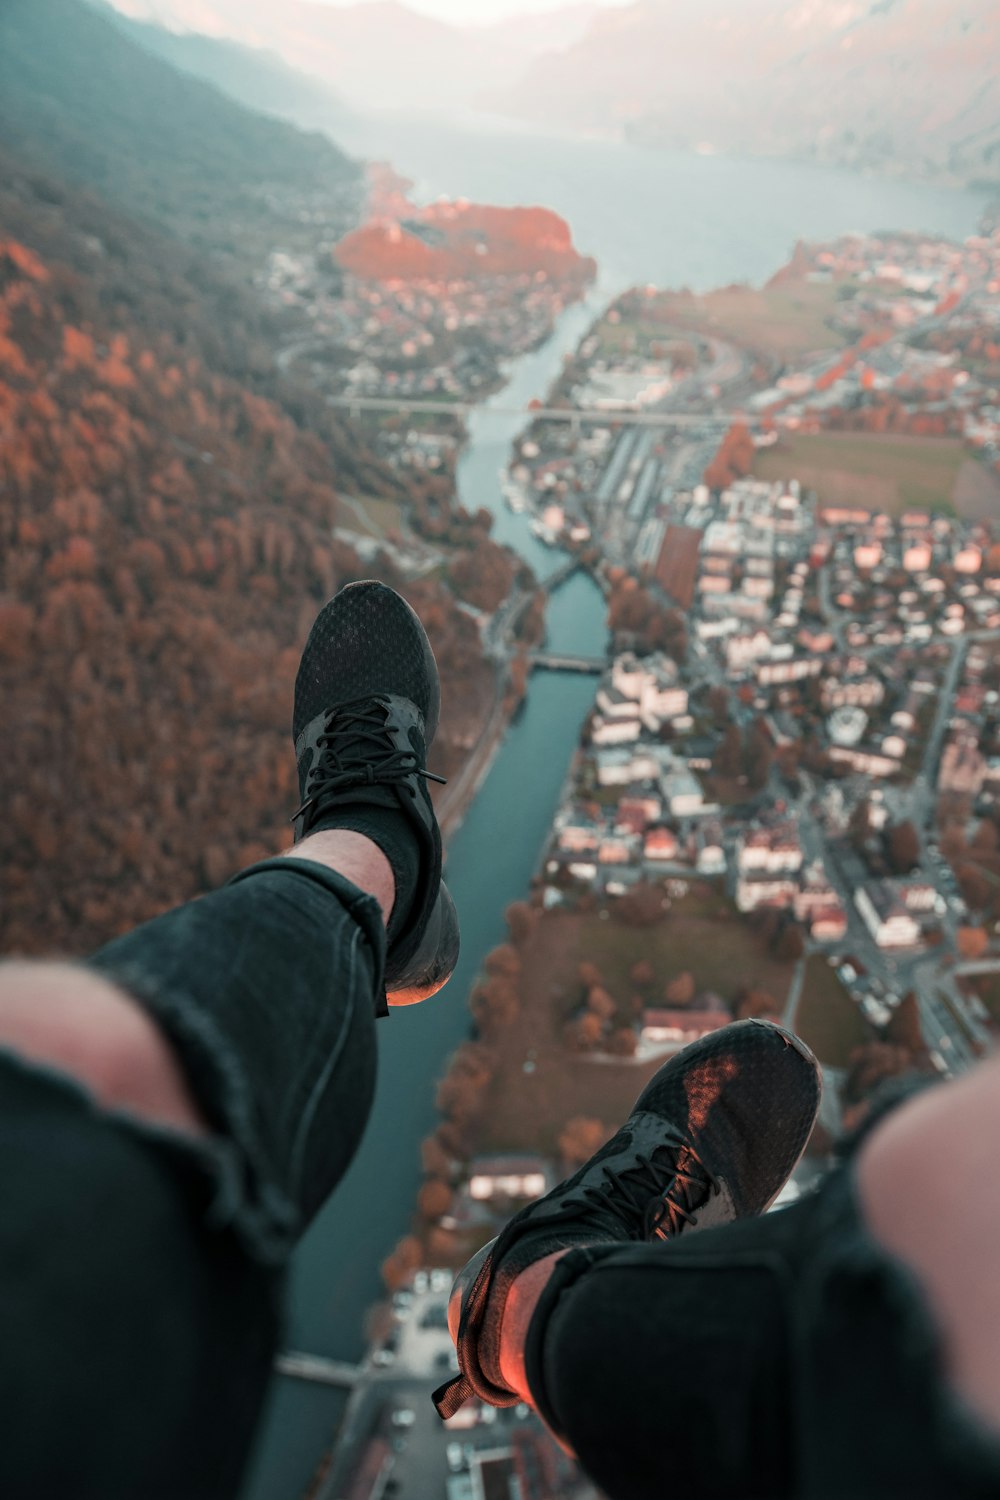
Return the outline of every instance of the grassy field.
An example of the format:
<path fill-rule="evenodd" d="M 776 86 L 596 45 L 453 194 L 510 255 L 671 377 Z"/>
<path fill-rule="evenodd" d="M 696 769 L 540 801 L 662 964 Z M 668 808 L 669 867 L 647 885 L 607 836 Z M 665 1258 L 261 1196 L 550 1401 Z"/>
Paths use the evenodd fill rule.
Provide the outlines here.
<path fill-rule="evenodd" d="M 596 329 L 602 357 L 614 357 L 624 354 L 642 358 L 659 360 L 666 367 L 671 364 L 675 353 L 691 353 L 692 347 L 688 339 L 654 323 L 627 318 L 615 323 L 605 318 Z"/>
<path fill-rule="evenodd" d="M 380 497 L 352 497 L 340 496 L 342 524 L 351 529 L 361 529 L 380 541 L 394 533 L 398 534 L 402 530 L 403 512 L 398 502 Z"/>
<path fill-rule="evenodd" d="M 664 985 L 686 969 L 694 973 L 699 989 L 713 989 L 730 1001 L 745 984 L 768 990 L 781 1004 L 787 993 L 793 966 L 770 959 L 755 933 L 715 891 L 676 903 L 667 921 L 654 928 L 632 929 L 614 920 L 557 912 L 546 916 L 522 953 L 522 1016 L 497 1042 L 501 1063 L 481 1115 L 480 1150 L 554 1150 L 565 1122 L 577 1114 L 599 1119 L 611 1128 L 628 1116 L 635 1098 L 659 1064 L 592 1060 L 566 1049 L 562 1027 L 581 1001 L 578 964 L 585 959 L 598 965 L 606 987 L 621 1006 L 621 1019 L 625 1019 L 634 990 L 628 971 L 640 957 L 652 963 L 656 978 L 643 995 L 647 1004 L 662 1003 Z"/>
<path fill-rule="evenodd" d="M 796 1015 L 794 1029 L 813 1050 L 822 1064 L 846 1068 L 852 1049 L 871 1039 L 872 1030 L 826 960 L 821 955 L 814 955 L 808 959 L 803 989 Z"/>
<path fill-rule="evenodd" d="M 907 437 L 861 433 L 826 433 L 784 436 L 776 446 L 757 452 L 754 468 L 756 476 L 770 480 L 798 478 L 806 488 L 815 489 L 822 503 L 855 506 L 897 514 L 911 508 L 952 513 L 957 478 L 965 456 L 958 439 Z"/>
<path fill-rule="evenodd" d="M 761 289 L 735 285 L 695 297 L 664 293 L 660 300 L 664 315 L 681 328 L 728 339 L 745 348 L 785 361 L 803 353 L 843 347 L 846 339 L 830 325 L 837 306 L 838 282 L 786 281 Z"/>
<path fill-rule="evenodd" d="M 684 970 L 694 974 L 699 990 L 714 990 L 728 1003 L 746 986 L 769 991 L 780 1004 L 785 1000 L 791 975 L 791 965 L 773 960 L 745 919 L 736 914 L 723 896 L 714 893 L 706 898 L 689 897 L 675 904 L 667 922 L 650 929 L 632 929 L 613 920 L 586 923 L 578 944 L 578 960 L 592 960 L 601 970 L 613 994 L 629 993 L 629 969 L 641 957 L 652 963 L 659 988 Z"/>
<path fill-rule="evenodd" d="M 954 494 L 954 505 L 959 516 L 968 520 L 994 520 L 1000 517 L 1000 478 L 982 463 L 967 457 L 961 466 L 957 477 Z"/>

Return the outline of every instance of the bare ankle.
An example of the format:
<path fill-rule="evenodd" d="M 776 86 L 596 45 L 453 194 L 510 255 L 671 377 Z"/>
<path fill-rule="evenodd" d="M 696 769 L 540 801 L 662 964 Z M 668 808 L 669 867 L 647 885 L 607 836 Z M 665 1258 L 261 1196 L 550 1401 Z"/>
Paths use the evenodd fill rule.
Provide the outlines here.
<path fill-rule="evenodd" d="M 308 835 L 301 843 L 282 852 L 284 857 L 309 860 L 342 875 L 353 884 L 374 896 L 382 908 L 384 925 L 388 926 L 396 894 L 392 865 L 380 847 L 364 835 L 350 830 L 330 829 Z"/>
<path fill-rule="evenodd" d="M 499 1366 L 503 1381 L 529 1404 L 533 1404 L 526 1373 L 525 1351 L 529 1327 L 539 1300 L 548 1283 L 556 1264 L 568 1251 L 559 1250 L 528 1266 L 513 1282 L 506 1294 L 501 1323 Z"/>

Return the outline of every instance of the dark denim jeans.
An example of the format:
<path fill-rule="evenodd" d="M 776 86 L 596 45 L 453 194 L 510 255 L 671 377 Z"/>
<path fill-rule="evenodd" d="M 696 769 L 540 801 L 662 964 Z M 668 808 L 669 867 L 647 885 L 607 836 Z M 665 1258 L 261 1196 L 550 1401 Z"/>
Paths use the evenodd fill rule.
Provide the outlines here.
<path fill-rule="evenodd" d="M 223 889 L 154 920 L 102 949 L 87 964 L 131 992 L 151 1011 L 172 1041 L 215 1134 L 203 1143 L 96 1108 L 88 1095 L 66 1078 L 0 1054 L 0 1498 L 16 1500 L 222 1500 L 237 1492 L 279 1341 L 284 1266 L 298 1237 L 343 1174 L 364 1132 L 375 1079 L 374 1001 L 381 989 L 385 942 L 379 905 L 340 877 L 303 860 L 273 860 L 252 868 Z"/>
<path fill-rule="evenodd" d="M 921 1293 L 906 1268 L 874 1243 L 859 1212 L 850 1165 L 838 1168 L 816 1193 L 785 1210 L 658 1244 L 573 1250 L 560 1261 L 533 1318 L 526 1352 L 529 1387 L 551 1426 L 564 1435 L 608 1500 L 660 1500 L 667 1494 L 710 1500 L 996 1500 L 1000 1493 L 1000 1439 L 981 1429 L 942 1379 L 941 1341 Z"/>

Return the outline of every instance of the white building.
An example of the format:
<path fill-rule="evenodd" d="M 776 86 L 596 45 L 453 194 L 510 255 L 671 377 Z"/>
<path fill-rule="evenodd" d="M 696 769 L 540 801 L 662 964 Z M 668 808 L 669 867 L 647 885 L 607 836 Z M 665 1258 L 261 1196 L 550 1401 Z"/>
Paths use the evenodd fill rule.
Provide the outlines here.
<path fill-rule="evenodd" d="M 625 786 L 658 778 L 661 768 L 659 760 L 653 755 L 641 749 L 628 749 L 613 747 L 597 750 L 594 757 L 598 784 L 603 787 L 619 785 Z"/>
<path fill-rule="evenodd" d="M 740 878 L 736 887 L 736 904 L 739 911 L 747 913 L 766 905 L 784 908 L 793 905 L 798 889 L 797 882 L 788 876 L 764 875 Z"/>
<path fill-rule="evenodd" d="M 920 941 L 920 928 L 894 887 L 887 881 L 870 881 L 855 894 L 855 904 L 875 942 L 882 948 L 911 947 Z"/>
<path fill-rule="evenodd" d="M 705 810 L 703 790 L 695 775 L 681 766 L 664 773 L 661 784 L 664 800 L 671 815 L 677 817 L 697 815 Z"/>
<path fill-rule="evenodd" d="M 793 873 L 802 868 L 803 853 L 797 829 L 793 823 L 785 823 L 773 828 L 749 828 L 738 844 L 737 866 L 741 874 L 752 874 L 788 872 Z"/>
<path fill-rule="evenodd" d="M 639 717 L 605 719 L 599 715 L 592 720 L 591 737 L 593 743 L 599 746 L 632 743 L 639 739 L 641 728 Z"/>
<path fill-rule="evenodd" d="M 861 742 L 868 724 L 868 716 L 862 708 L 846 704 L 834 709 L 827 722 L 827 728 L 831 741 L 836 745 L 852 747 L 856 746 Z"/>

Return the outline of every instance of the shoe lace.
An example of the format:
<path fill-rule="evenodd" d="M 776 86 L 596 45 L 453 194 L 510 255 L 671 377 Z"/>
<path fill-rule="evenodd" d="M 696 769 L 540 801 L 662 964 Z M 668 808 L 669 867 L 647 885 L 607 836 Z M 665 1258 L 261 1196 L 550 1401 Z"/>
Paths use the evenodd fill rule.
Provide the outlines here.
<path fill-rule="evenodd" d="M 317 757 L 308 774 L 305 799 L 292 818 L 293 822 L 315 804 L 320 795 L 365 785 L 393 785 L 412 775 L 444 785 L 447 779 L 420 767 L 416 751 L 399 749 L 387 735 L 385 710 L 346 707 L 331 712 L 326 721 L 326 728 L 317 741 Z"/>
<path fill-rule="evenodd" d="M 695 1210 L 703 1205 L 710 1193 L 721 1191 L 717 1178 L 703 1162 L 688 1141 L 679 1138 L 673 1142 L 655 1147 L 651 1152 L 638 1154 L 634 1164 L 623 1170 L 606 1169 L 603 1183 L 585 1185 L 573 1197 L 578 1201 L 582 1198 L 594 1206 L 613 1213 L 631 1238 L 635 1236 L 637 1219 L 641 1222 L 643 1239 L 666 1238 L 678 1234 L 685 1225 L 694 1226 L 697 1222 Z"/>

